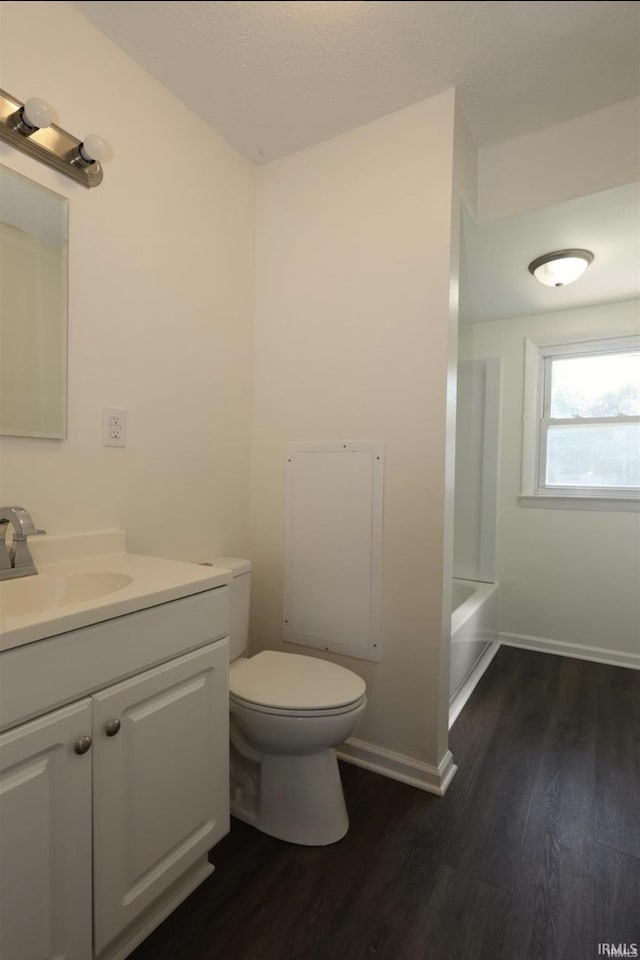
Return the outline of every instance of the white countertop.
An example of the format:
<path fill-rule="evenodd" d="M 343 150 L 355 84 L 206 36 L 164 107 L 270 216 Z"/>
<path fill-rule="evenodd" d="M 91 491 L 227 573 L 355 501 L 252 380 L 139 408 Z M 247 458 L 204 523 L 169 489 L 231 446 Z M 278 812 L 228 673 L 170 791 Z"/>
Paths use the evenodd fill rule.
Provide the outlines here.
<path fill-rule="evenodd" d="M 133 554 L 123 549 L 124 537 L 110 537 L 102 533 L 100 540 L 94 541 L 101 547 L 118 546 L 116 551 L 91 554 L 87 534 L 78 537 L 81 548 L 69 547 L 67 541 L 73 538 L 58 538 L 64 548 L 56 552 L 66 558 L 55 562 L 40 562 L 36 553 L 54 555 L 53 544 L 33 553 L 39 573 L 33 577 L 0 581 L 0 652 L 32 642 L 222 586 L 231 582 L 230 570 Z M 64 582 L 65 577 L 90 573 L 119 575 L 125 585 L 101 596 L 79 602 L 60 604 L 56 599 L 56 590 L 50 590 L 51 597 L 44 609 L 7 613 L 12 603 L 12 590 L 30 590 L 25 581 L 40 580 L 34 586 L 39 592 L 48 594 L 48 588 Z"/>

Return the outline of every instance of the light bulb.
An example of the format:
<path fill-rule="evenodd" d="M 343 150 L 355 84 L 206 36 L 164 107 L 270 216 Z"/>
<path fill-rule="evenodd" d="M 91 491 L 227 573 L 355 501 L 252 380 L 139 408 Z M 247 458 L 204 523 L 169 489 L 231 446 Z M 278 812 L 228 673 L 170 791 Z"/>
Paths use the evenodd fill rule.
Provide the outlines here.
<path fill-rule="evenodd" d="M 36 129 L 41 129 L 50 126 L 55 116 L 55 112 L 51 106 L 40 98 L 32 97 L 27 100 L 24 105 L 21 112 L 23 120 L 29 127 Z"/>
<path fill-rule="evenodd" d="M 88 134 L 80 145 L 79 150 L 82 158 L 88 163 L 104 161 L 109 154 L 110 150 L 109 145 L 104 139 L 94 134 Z"/>

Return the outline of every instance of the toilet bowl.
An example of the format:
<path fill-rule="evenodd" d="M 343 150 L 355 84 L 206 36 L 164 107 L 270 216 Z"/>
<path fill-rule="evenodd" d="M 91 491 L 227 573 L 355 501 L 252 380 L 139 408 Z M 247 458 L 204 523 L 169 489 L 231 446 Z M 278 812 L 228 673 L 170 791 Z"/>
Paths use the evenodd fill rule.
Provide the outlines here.
<path fill-rule="evenodd" d="M 345 836 L 349 826 L 335 750 L 355 729 L 366 707 L 365 684 L 357 675 L 334 664 L 309 657 L 265 650 L 250 659 L 230 666 L 230 699 L 232 787 L 231 810 L 234 815 L 264 832 L 287 841 L 307 845 L 327 845 Z"/>
<path fill-rule="evenodd" d="M 248 639 L 248 609 L 250 586 L 250 563 L 234 558 L 221 557 L 211 563 L 232 570 L 229 692 L 230 708 L 231 814 L 261 831 L 288 842 L 306 845 L 327 845 L 343 838 L 349 826 L 335 748 L 353 733 L 366 708 L 366 687 L 364 681 L 352 671 L 318 658 L 274 651 L 263 651 L 248 659 L 240 655 L 246 651 Z"/>

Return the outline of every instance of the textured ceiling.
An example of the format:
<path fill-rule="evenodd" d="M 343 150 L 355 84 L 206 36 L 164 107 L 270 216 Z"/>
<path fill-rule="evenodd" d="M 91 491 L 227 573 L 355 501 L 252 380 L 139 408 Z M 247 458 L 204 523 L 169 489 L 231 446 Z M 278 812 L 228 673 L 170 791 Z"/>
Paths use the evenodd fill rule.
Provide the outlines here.
<path fill-rule="evenodd" d="M 478 144 L 485 145 L 558 123 L 640 93 L 640 2 L 548 2 L 423 2 L 403 0 L 259 2 L 108 2 L 81 0 L 74 5 L 103 31 L 248 157 L 259 163 L 311 145 L 456 84 L 461 88 L 463 105 Z"/>
<path fill-rule="evenodd" d="M 640 296 L 640 232 L 638 228 L 640 207 L 640 184 L 635 183 L 550 207 L 487 223 L 475 223 L 467 213 L 463 219 L 462 256 L 462 277 L 460 303 L 461 322 L 465 324 L 525 316 L 627 299 Z M 593 252 L 595 260 L 579 280 L 561 288 L 544 287 L 528 271 L 528 264 L 536 257 L 548 252 L 569 248 L 586 248 Z"/>

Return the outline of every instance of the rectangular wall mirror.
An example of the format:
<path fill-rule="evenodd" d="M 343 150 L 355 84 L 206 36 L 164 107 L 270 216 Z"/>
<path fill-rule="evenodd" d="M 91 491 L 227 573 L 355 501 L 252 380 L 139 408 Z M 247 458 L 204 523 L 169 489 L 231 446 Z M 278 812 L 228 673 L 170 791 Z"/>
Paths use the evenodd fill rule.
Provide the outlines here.
<path fill-rule="evenodd" d="M 67 314 L 68 200 L 0 164 L 0 435 L 62 439 L 66 436 L 67 378 Z"/>

